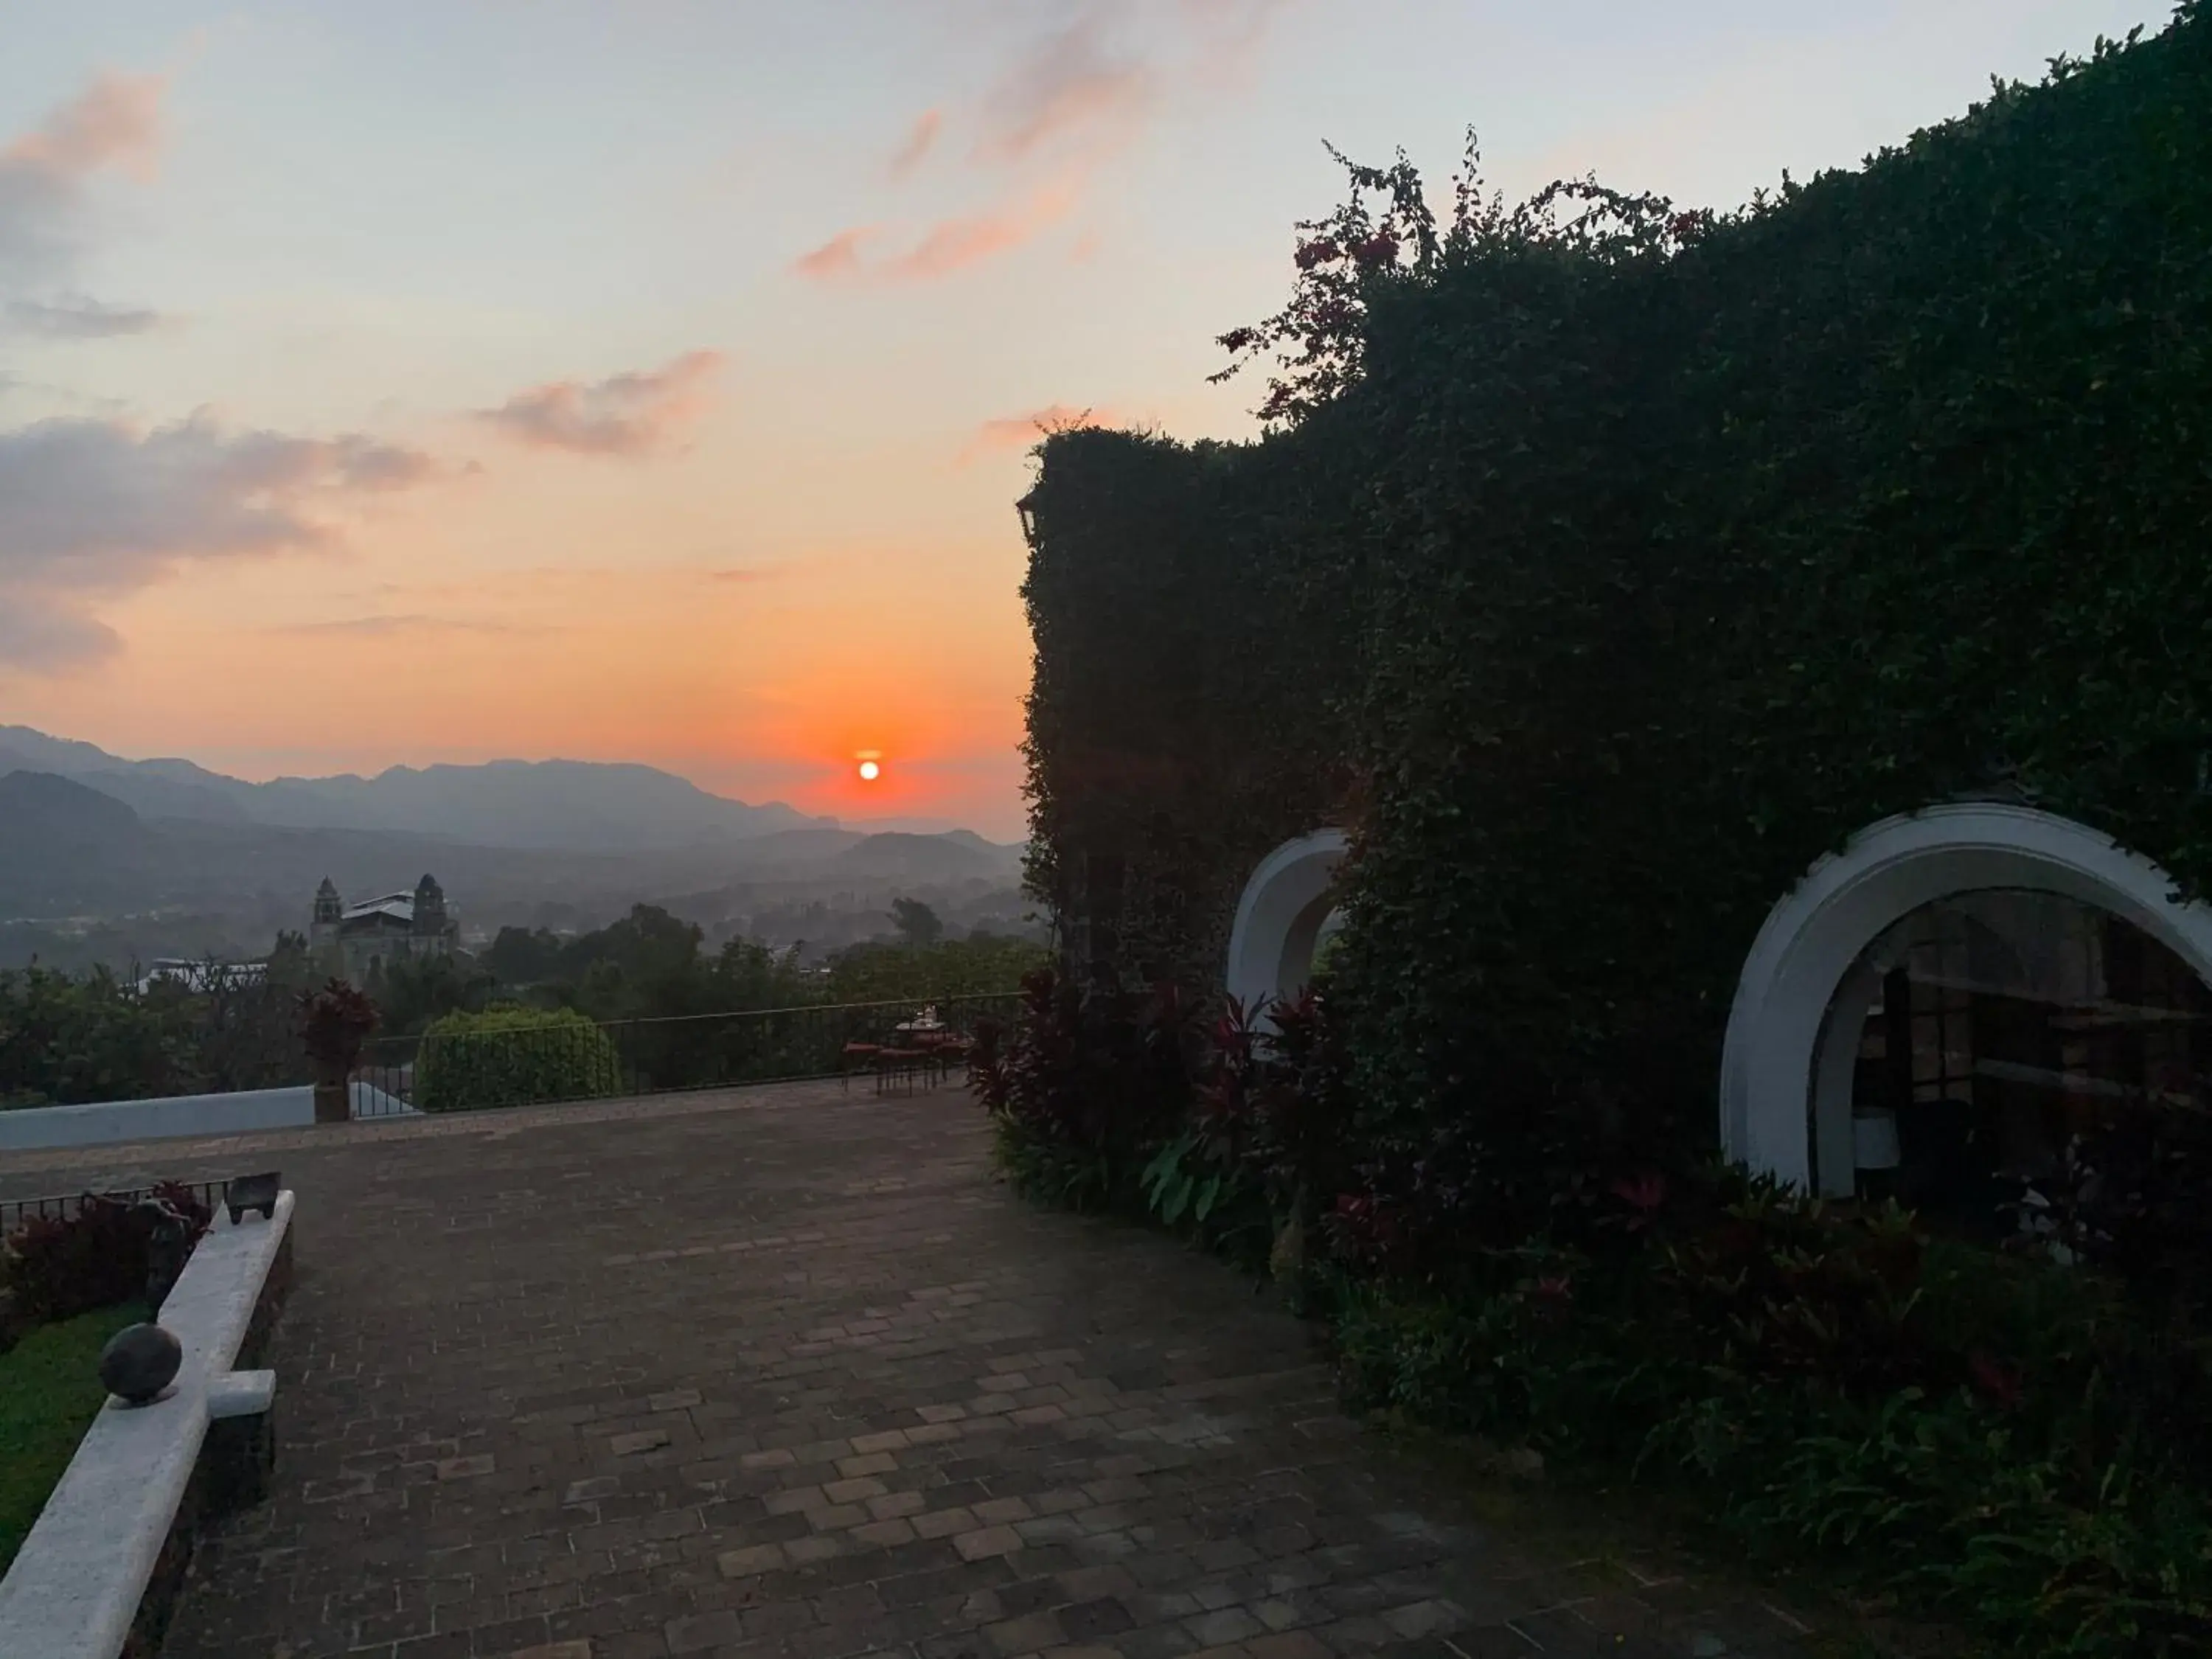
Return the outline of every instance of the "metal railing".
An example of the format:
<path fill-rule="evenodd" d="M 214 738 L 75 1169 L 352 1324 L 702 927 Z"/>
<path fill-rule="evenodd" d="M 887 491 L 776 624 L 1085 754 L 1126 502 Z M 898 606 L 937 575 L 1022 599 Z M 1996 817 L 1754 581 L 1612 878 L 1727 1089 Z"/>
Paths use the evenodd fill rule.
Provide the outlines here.
<path fill-rule="evenodd" d="M 155 1188 L 149 1187 L 14 1200 L 0 1200 L 0 1239 L 11 1236 L 33 1218 L 66 1220 L 76 1214 L 88 1201 L 103 1199 L 130 1204 L 151 1195 Z M 198 1200 L 213 1210 L 222 1207 L 228 1182 L 216 1181 L 167 1183 L 187 1188 Z"/>
<path fill-rule="evenodd" d="M 915 1001 L 818 1005 L 776 1009 L 373 1039 L 351 1078 L 352 1110 L 356 1118 L 414 1111 L 442 1112 L 703 1090 L 748 1084 L 837 1076 L 844 1070 L 848 1045 L 892 1043 L 896 1026 L 915 1018 Z M 985 1018 L 1010 1021 L 1019 1008 L 1018 992 L 937 998 L 933 1005 L 945 1031 L 968 1036 Z"/>

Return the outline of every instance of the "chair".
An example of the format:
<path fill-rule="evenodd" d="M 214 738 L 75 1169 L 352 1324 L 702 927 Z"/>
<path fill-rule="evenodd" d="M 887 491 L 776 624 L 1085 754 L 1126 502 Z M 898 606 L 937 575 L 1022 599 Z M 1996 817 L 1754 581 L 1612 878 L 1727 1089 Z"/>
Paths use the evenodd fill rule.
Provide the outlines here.
<path fill-rule="evenodd" d="M 856 1069 L 873 1066 L 883 1050 L 882 1045 L 862 1042 L 849 1042 L 843 1045 L 841 1054 L 841 1077 L 843 1086 L 848 1093 L 851 1077 Z"/>
<path fill-rule="evenodd" d="M 911 1080 L 929 1063 L 929 1057 L 926 1051 L 918 1048 L 884 1047 L 879 1050 L 875 1058 L 878 1092 L 890 1079 L 901 1078 Z"/>
<path fill-rule="evenodd" d="M 957 1033 L 946 1033 L 932 1038 L 927 1045 L 935 1076 L 939 1082 L 948 1079 L 955 1066 L 964 1063 L 971 1053 L 973 1045 L 969 1038 Z"/>

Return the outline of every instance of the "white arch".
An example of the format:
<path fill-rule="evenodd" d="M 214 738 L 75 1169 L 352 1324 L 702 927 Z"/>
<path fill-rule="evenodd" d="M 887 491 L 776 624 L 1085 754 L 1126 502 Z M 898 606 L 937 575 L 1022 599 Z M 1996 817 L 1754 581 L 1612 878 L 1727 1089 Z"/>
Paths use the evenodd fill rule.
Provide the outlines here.
<path fill-rule="evenodd" d="M 1727 1027 L 1721 1081 L 1722 1140 L 1729 1156 L 1796 1184 L 1808 1184 L 1817 1166 L 1824 1191 L 1847 1194 L 1852 1189 L 1851 1079 L 1863 1019 L 1880 984 L 1882 964 L 1860 962 L 1863 952 L 1889 927 L 1918 907 L 1969 890 L 2022 889 L 2062 895 L 2117 915 L 2171 948 L 2201 977 L 2212 983 L 2212 906 L 2177 902 L 2172 878 L 2156 865 L 2118 846 L 2109 836 L 2045 811 L 1998 803 L 1960 803 L 1881 821 L 1856 835 L 1842 852 L 1824 857 L 1768 915 L 1743 968 Z"/>
<path fill-rule="evenodd" d="M 1332 829 L 1316 831 L 1280 845 L 1261 862 L 1243 890 L 1231 929 L 1225 988 L 1249 1007 L 1261 998 L 1278 996 L 1295 990 L 1305 981 L 1322 926 L 1333 906 L 1334 878 L 1348 844 L 1343 830 Z"/>

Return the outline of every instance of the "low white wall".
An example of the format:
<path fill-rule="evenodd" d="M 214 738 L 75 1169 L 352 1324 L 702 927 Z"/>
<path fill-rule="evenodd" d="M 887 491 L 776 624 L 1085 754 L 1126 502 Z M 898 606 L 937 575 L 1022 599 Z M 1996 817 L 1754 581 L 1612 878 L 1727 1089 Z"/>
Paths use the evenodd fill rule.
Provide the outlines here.
<path fill-rule="evenodd" d="M 313 1125 L 314 1121 L 313 1087 L 303 1085 L 265 1090 L 24 1109 L 0 1112 L 0 1152 L 114 1144 L 161 1139 L 222 1135 Z M 363 1082 L 349 1085 L 353 1117 L 413 1115 L 413 1108 Z"/>
<path fill-rule="evenodd" d="M 280 1194 L 273 1218 L 249 1214 L 234 1227 L 222 1212 L 196 1249 L 158 1316 L 183 1347 L 182 1366 L 168 1396 L 134 1409 L 111 1397 L 89 1429 L 0 1587 L 0 1654 L 43 1659 L 115 1659 L 123 1649 L 207 1437 L 211 1406 L 232 1394 L 257 1389 L 233 1370 L 294 1214 L 294 1194 Z"/>

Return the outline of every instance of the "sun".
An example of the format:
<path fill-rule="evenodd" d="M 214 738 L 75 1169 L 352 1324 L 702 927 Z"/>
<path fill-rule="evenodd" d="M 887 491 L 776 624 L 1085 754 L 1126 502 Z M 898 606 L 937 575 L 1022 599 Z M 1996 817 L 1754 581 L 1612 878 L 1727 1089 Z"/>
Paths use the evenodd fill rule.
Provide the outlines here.
<path fill-rule="evenodd" d="M 860 761 L 858 769 L 858 775 L 862 781 L 872 782 L 879 777 L 881 769 L 879 763 L 872 759 Z"/>

